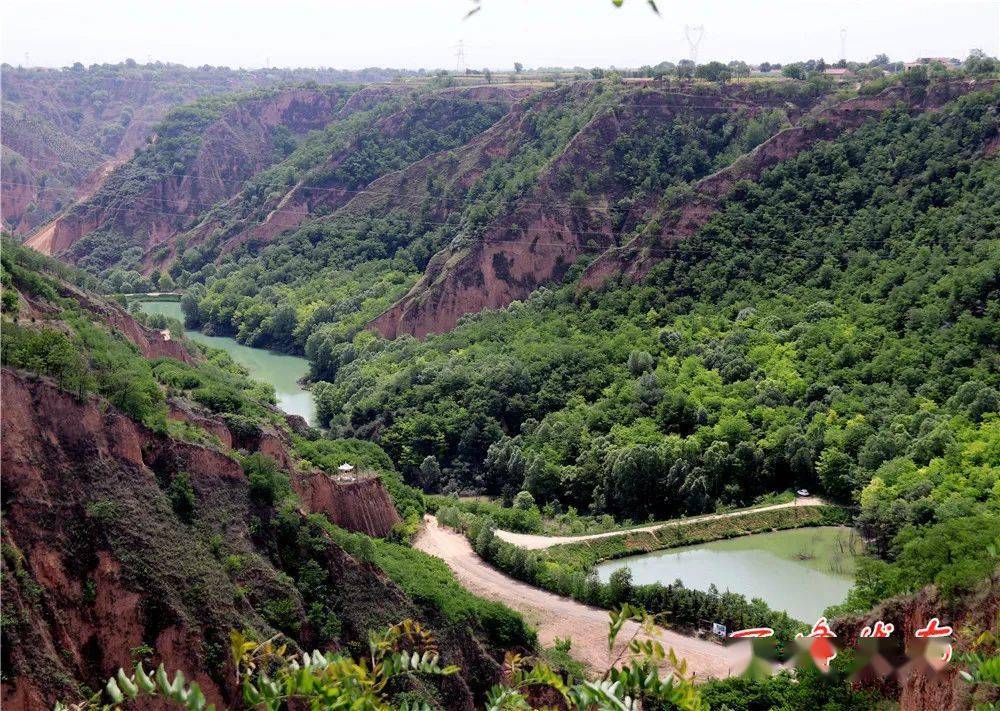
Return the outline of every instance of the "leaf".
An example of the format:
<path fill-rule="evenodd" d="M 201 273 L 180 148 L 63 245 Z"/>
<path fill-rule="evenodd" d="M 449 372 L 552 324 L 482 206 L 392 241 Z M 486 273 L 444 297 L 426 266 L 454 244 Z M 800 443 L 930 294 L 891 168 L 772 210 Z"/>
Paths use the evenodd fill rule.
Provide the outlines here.
<path fill-rule="evenodd" d="M 155 679 L 162 693 L 168 696 L 171 690 L 171 686 L 162 662 L 158 667 L 155 673 Z"/>
<path fill-rule="evenodd" d="M 115 703 L 124 703 L 124 695 L 118 686 L 114 678 L 109 679 L 105 688 L 108 694 Z"/>
<path fill-rule="evenodd" d="M 122 668 L 119 668 L 117 675 L 117 682 L 119 687 L 129 699 L 135 699 L 138 694 L 139 690 L 138 686 L 127 676 Z"/>
<path fill-rule="evenodd" d="M 146 674 L 142 666 L 141 662 L 136 664 L 134 678 L 138 686 L 142 691 L 143 693 L 150 694 L 154 693 L 156 688 L 155 684 L 151 678 Z"/>

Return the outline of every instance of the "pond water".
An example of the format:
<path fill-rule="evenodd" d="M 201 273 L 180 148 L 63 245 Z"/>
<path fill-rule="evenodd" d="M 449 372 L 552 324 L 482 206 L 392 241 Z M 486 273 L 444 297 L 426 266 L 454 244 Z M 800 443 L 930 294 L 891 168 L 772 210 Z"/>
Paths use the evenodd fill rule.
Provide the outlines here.
<path fill-rule="evenodd" d="M 185 330 L 185 335 L 192 340 L 209 346 L 227 351 L 234 361 L 245 367 L 253 378 L 273 385 L 276 391 L 278 407 L 287 413 L 302 416 L 311 424 L 315 424 L 315 410 L 311 394 L 297 382 L 309 372 L 309 364 L 306 359 L 241 344 L 231 338 L 206 335 L 194 330 Z M 141 311 L 151 314 L 161 314 L 184 321 L 179 301 L 145 301 L 140 303 Z"/>
<path fill-rule="evenodd" d="M 811 624 L 821 615 L 826 607 L 843 602 L 854 581 L 854 563 L 862 543 L 852 529 L 844 527 L 811 527 L 759 534 L 698 545 L 664 550 L 605 562 L 597 566 L 598 577 L 605 582 L 613 572 L 624 567 L 631 568 L 634 584 L 659 583 L 670 584 L 679 578 L 687 588 L 706 590 L 714 583 L 720 592 L 729 591 L 764 600 L 771 608 L 788 612 L 792 617 Z"/>

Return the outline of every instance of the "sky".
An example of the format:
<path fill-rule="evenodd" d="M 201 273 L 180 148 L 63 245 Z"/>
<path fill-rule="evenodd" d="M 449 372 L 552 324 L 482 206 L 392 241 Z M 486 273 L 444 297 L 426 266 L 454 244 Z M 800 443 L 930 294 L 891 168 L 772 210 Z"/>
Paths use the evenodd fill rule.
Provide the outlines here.
<path fill-rule="evenodd" d="M 896 61 L 925 56 L 966 56 L 972 47 L 1000 55 L 1000 0 L 823 0 L 658 0 L 659 17 L 641 0 L 627 0 L 616 10 L 610 0 L 482 0 L 481 10 L 466 19 L 472 0 L 7 0 L 3 2 L 0 56 L 12 65 L 60 66 L 148 59 L 194 65 L 361 68 L 366 66 L 456 69 L 459 42 L 463 46 L 464 67 L 510 69 L 516 60 L 531 68 L 547 66 L 632 67 L 685 58 L 691 54 L 684 27 L 705 26 L 696 57 L 702 62 L 710 59 L 783 62 L 819 57 L 835 62 L 841 55 L 841 28 L 846 28 L 846 58 L 866 61 L 882 51 Z"/>

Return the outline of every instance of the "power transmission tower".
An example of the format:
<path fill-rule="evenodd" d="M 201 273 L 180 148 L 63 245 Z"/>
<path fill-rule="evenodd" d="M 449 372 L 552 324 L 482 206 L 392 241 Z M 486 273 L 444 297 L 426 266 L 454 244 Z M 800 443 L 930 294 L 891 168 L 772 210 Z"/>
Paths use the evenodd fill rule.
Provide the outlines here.
<path fill-rule="evenodd" d="M 847 30 L 846 26 L 840 29 L 840 58 L 842 61 L 846 61 L 846 52 Z"/>
<path fill-rule="evenodd" d="M 457 48 L 456 55 L 456 71 L 460 73 L 465 69 L 464 41 L 460 39 L 456 47 Z"/>
<path fill-rule="evenodd" d="M 697 64 L 698 51 L 698 47 L 704 37 L 705 31 L 704 25 L 694 25 L 696 26 L 685 25 L 685 37 L 689 46 L 689 59 Z"/>

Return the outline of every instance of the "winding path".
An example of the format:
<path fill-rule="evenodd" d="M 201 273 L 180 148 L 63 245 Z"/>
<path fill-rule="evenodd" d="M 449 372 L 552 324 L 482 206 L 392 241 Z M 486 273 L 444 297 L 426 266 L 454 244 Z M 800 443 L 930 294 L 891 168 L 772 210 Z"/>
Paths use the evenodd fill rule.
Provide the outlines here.
<path fill-rule="evenodd" d="M 651 532 L 662 528 L 689 525 L 700 522 L 741 516 L 747 514 L 800 506 L 812 506 L 823 505 L 827 503 L 817 497 L 795 498 L 789 502 L 753 508 L 657 523 L 644 526 L 600 533 L 564 536 L 549 536 L 511 532 L 497 529 L 495 533 L 501 539 L 525 549 L 537 550 L 554 546 L 633 533 Z"/>
<path fill-rule="evenodd" d="M 540 641 L 546 645 L 552 645 L 556 638 L 572 638 L 571 655 L 595 670 L 605 670 L 612 660 L 607 651 L 608 612 L 531 586 L 509 577 L 482 561 L 464 536 L 441 526 L 433 516 L 425 516 L 425 525 L 414 541 L 414 547 L 445 561 L 465 588 L 478 596 L 501 602 L 523 614 L 530 623 L 537 627 Z M 726 646 L 657 627 L 658 637 L 666 648 L 673 648 L 677 655 L 687 660 L 690 671 L 700 678 L 727 676 L 745 670 L 749 657 L 749 649 L 739 646 Z M 628 641 L 638 630 L 638 624 L 629 622 L 619 635 L 620 645 Z"/>

